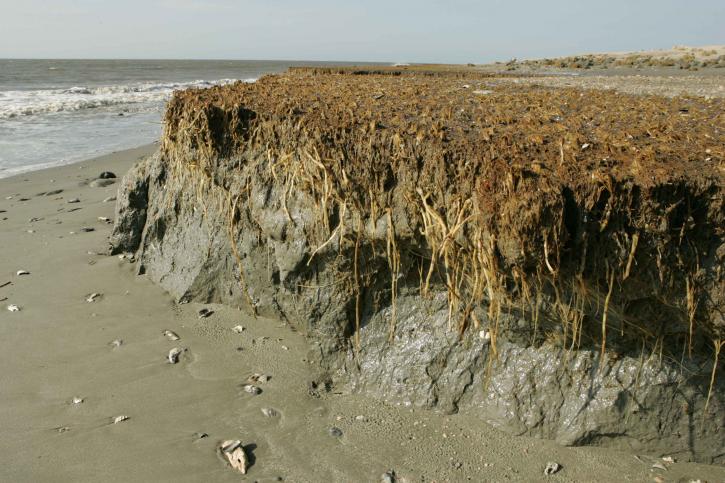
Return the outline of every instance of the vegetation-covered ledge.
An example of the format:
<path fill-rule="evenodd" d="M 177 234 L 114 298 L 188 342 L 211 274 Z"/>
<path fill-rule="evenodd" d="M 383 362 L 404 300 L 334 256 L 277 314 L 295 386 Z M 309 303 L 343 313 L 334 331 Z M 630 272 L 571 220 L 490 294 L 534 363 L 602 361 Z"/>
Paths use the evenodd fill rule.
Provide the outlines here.
<path fill-rule="evenodd" d="M 717 374 L 719 349 L 725 336 L 725 245 L 723 100 L 636 97 L 607 92 L 521 87 L 491 88 L 483 76 L 368 73 L 345 71 L 300 70 L 247 84 L 178 93 L 169 104 L 160 152 L 124 178 L 112 244 L 114 252 L 138 251 L 138 267 L 181 299 L 225 302 L 285 318 L 308 334 L 323 374 L 321 380 L 395 401 L 451 410 L 477 411 L 484 419 L 513 432 L 557 439 L 566 444 L 602 444 L 631 447 L 708 461 L 723 462 L 723 385 Z"/>

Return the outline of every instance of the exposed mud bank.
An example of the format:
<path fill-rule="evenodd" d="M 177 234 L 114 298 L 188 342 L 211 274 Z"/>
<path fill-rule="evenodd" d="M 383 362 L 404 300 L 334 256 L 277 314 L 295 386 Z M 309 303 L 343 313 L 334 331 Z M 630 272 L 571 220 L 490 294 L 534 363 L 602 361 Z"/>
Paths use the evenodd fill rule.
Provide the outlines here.
<path fill-rule="evenodd" d="M 281 316 L 307 333 L 321 369 L 319 384 L 366 392 L 390 401 L 452 411 L 472 411 L 493 424 L 512 432 L 555 439 L 565 444 L 604 444 L 722 464 L 725 444 L 722 378 L 710 384 L 714 358 L 712 344 L 723 336 L 723 245 L 722 104 L 693 100 L 634 99 L 601 92 L 583 102 L 579 92 L 533 89 L 472 95 L 459 80 L 304 74 L 265 78 L 255 85 L 181 93 L 170 104 L 161 151 L 125 176 L 119 193 L 112 251 L 137 253 L 137 267 L 180 299 L 223 302 L 262 314 Z"/>

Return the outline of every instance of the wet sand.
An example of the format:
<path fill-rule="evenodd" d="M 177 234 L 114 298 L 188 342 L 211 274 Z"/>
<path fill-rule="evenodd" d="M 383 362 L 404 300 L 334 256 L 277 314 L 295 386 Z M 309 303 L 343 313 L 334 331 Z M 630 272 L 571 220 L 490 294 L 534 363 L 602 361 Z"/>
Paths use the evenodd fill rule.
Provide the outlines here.
<path fill-rule="evenodd" d="M 197 304 L 177 305 L 164 291 L 136 272 L 130 261 L 104 255 L 111 226 L 97 218 L 114 216 L 114 202 L 102 200 L 115 195 L 118 183 L 102 188 L 87 184 L 105 170 L 121 176 L 136 161 L 156 147 L 147 146 L 80 163 L 0 180 L 0 321 L 0 481 L 212 481 L 375 482 L 388 470 L 394 470 L 398 481 L 653 481 L 725 481 L 725 468 L 681 462 L 670 464 L 653 457 L 599 448 L 563 448 L 553 442 L 507 435 L 468 414 L 444 415 L 416 408 L 388 406 L 361 395 L 331 393 L 313 394 L 308 385 L 314 378 L 314 368 L 307 363 L 305 339 L 281 321 L 250 317 L 232 308 Z M 220 440 L 241 439 L 253 462 L 246 477 L 232 471 L 215 452 Z M 256 397 L 242 390 L 248 376 L 256 372 L 272 376 Z M 165 358 L 172 347 L 186 348 L 178 364 L 169 364 Z M 563 466 L 557 474 L 545 477 L 542 470 L 550 460 Z M 180 335 L 180 341 L 169 341 L 161 332 L 168 329 Z M 267 418 L 260 409 L 273 407 L 279 415 Z M 209 318 L 197 317 L 203 307 L 215 311 Z M 113 417 L 126 415 L 130 419 L 113 425 Z M 90 293 L 103 294 L 92 302 L 85 301 Z M 19 313 L 5 310 L 10 303 L 19 306 Z M 240 334 L 232 330 L 237 324 L 246 328 Z M 16 275 L 17 270 L 28 270 L 29 275 Z M 655 462 L 667 469 L 652 468 Z"/>

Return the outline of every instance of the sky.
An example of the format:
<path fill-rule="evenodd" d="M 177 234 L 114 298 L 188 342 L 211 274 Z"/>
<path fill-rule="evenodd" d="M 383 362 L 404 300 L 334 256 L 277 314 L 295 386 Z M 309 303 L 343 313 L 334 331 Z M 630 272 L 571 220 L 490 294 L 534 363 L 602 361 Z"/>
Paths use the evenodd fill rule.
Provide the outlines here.
<path fill-rule="evenodd" d="M 247 59 L 478 63 L 514 58 L 536 58 L 605 51 L 632 51 L 686 45 L 725 44 L 725 0 L 360 0 L 31 0 L 0 0 L 0 58 L 120 58 Z"/>

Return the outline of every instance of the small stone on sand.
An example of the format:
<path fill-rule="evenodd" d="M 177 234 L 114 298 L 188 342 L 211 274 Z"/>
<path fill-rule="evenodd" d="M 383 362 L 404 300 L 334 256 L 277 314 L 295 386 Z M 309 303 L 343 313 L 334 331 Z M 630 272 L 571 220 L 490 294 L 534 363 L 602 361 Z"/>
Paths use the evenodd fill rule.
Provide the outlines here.
<path fill-rule="evenodd" d="M 198 314 L 199 318 L 206 318 L 210 316 L 214 313 L 213 310 L 211 310 L 207 308 L 202 308 L 204 309 L 199 310 Z"/>
<path fill-rule="evenodd" d="M 21 270 L 23 269 L 19 270 L 16 273 L 17 276 L 28 275 L 30 274 L 30 272 L 25 270 Z"/>
<path fill-rule="evenodd" d="M 332 427 L 328 429 L 328 434 L 333 437 L 337 438 L 342 437 L 343 433 L 341 429 L 336 427 Z"/>
<path fill-rule="evenodd" d="M 113 172 L 105 171 L 99 175 L 99 179 L 112 179 L 116 178 L 116 176 Z"/>
<path fill-rule="evenodd" d="M 91 232 L 95 231 L 95 228 L 89 227 L 83 227 L 79 230 L 83 232 Z"/>

